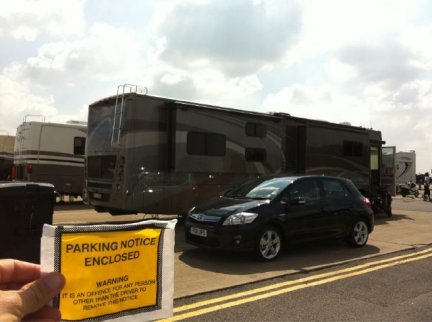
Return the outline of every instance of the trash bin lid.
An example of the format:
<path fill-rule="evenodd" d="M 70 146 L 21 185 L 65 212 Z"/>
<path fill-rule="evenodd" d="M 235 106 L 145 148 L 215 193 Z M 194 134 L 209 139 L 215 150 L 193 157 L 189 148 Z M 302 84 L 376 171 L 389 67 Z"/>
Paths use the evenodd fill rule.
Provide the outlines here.
<path fill-rule="evenodd" d="M 20 195 L 35 194 L 51 194 L 55 193 L 54 189 L 54 185 L 49 183 L 29 182 L 23 182 L 15 181 L 13 182 L 0 182 L 0 197 L 8 197 Z"/>

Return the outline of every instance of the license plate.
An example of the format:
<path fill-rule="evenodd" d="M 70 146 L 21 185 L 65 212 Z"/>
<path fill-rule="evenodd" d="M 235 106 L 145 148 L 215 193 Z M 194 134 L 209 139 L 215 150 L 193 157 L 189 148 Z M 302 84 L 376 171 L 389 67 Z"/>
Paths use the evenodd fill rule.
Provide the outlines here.
<path fill-rule="evenodd" d="M 190 233 L 197 236 L 203 237 L 207 237 L 207 230 L 195 227 L 191 227 L 190 229 Z"/>
<path fill-rule="evenodd" d="M 96 199 L 102 199 L 102 194 L 100 193 L 93 193 L 93 198 Z"/>

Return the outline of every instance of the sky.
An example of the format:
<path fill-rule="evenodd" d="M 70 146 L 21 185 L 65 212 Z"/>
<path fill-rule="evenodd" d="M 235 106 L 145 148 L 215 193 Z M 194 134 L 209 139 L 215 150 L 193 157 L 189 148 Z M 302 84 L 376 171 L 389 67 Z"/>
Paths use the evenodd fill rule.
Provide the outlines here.
<path fill-rule="evenodd" d="M 432 165 L 432 0 L 306 0 L 302 1 L 274 0 L 124 0 L 120 1 L 102 0 L 0 0 L 0 134 L 15 135 L 16 129 L 23 121 L 42 120 L 48 122 L 87 121 L 88 105 L 102 98 L 116 94 L 118 85 L 127 83 L 146 87 L 150 95 L 160 96 L 265 113 L 284 112 L 296 116 L 338 123 L 344 122 L 381 131 L 387 146 L 396 146 L 397 151 L 416 151 L 417 173 L 431 171 Z"/>

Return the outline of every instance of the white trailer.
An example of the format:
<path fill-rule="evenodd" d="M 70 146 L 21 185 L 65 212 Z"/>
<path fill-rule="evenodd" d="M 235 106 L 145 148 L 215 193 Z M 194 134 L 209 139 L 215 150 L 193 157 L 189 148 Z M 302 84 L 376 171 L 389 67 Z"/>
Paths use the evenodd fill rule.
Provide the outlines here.
<path fill-rule="evenodd" d="M 15 136 L 5 135 L 0 135 L 0 181 L 10 180 L 11 176 L 11 171 L 13 162 L 14 148 Z"/>
<path fill-rule="evenodd" d="M 87 128 L 86 123 L 75 121 L 69 121 L 65 124 L 59 123 L 37 122 L 24 122 L 17 129 L 14 151 L 14 179 L 24 181 L 44 182 L 53 184 L 57 192 L 61 195 L 78 196 L 82 196 L 84 177 L 84 164 L 85 144 L 87 133 Z"/>
<path fill-rule="evenodd" d="M 411 151 L 405 152 L 401 151 L 396 153 L 395 159 L 396 167 L 395 176 L 396 184 L 404 184 L 408 182 L 416 182 L 416 156 L 415 151 Z"/>

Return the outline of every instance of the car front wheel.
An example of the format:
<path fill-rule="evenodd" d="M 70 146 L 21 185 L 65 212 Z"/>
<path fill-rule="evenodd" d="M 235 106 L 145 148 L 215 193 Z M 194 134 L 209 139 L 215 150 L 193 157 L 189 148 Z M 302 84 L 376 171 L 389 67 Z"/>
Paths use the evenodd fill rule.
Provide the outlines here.
<path fill-rule="evenodd" d="M 362 247 L 367 243 L 369 235 L 369 231 L 368 226 L 364 220 L 357 220 L 351 229 L 350 234 L 348 238 L 348 242 L 354 247 Z"/>
<path fill-rule="evenodd" d="M 266 226 L 260 233 L 258 239 L 255 251 L 257 258 L 262 261 L 271 261 L 277 258 L 280 252 L 282 245 L 282 239 L 280 234 L 278 230 L 274 227 L 270 226 Z"/>

